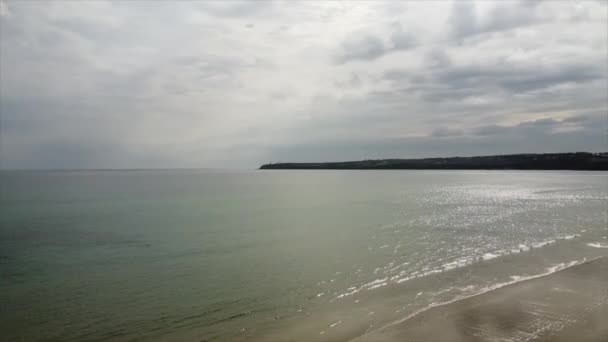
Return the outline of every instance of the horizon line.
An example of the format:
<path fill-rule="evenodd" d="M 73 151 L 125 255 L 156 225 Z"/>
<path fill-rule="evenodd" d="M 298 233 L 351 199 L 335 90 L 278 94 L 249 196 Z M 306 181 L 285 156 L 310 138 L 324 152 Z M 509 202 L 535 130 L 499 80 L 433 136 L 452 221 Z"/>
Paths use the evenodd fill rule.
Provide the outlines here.
<path fill-rule="evenodd" d="M 296 162 L 271 162 L 253 167 L 152 167 L 148 168 L 144 167 L 122 168 L 111 167 L 105 168 L 101 167 L 93 168 L 0 168 L 0 172 L 21 171 L 33 171 L 58 172 L 81 171 L 183 171 L 224 170 L 258 170 L 260 166 L 278 164 L 288 164 L 295 163 L 299 164 L 332 163 L 367 161 L 380 160 L 396 160 L 436 159 L 459 158 L 486 157 L 492 157 L 516 155 L 566 154 L 584 153 L 595 154 L 608 154 L 608 151 L 597 152 L 579 151 L 574 152 L 555 152 L 529 153 L 516 153 L 485 155 L 461 155 L 445 157 L 429 157 L 407 158 L 401 157 L 379 158 L 375 159 L 371 158 L 355 160 L 336 161 Z"/>

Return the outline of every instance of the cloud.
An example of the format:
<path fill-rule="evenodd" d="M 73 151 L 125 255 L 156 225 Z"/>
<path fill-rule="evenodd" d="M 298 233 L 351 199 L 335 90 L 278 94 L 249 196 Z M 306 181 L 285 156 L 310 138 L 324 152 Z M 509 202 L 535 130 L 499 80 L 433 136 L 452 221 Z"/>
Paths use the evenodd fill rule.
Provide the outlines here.
<path fill-rule="evenodd" d="M 410 33 L 404 30 L 401 24 L 397 23 L 393 25 L 393 31 L 391 35 L 391 40 L 392 44 L 391 51 L 408 50 L 414 48 L 417 44 L 416 38 Z"/>
<path fill-rule="evenodd" d="M 580 83 L 603 79 L 606 75 L 601 66 L 583 64 L 579 65 L 572 65 L 548 66 L 522 65 L 502 63 L 498 64 L 481 66 L 477 65 L 457 66 L 441 71 L 436 74 L 437 81 L 456 89 L 498 87 L 513 93 L 519 93 L 542 89 L 566 83 Z"/>
<path fill-rule="evenodd" d="M 4 1 L 0 1 L 0 17 L 7 17 L 11 14 L 10 13 L 7 3 L 3 0 Z"/>
<path fill-rule="evenodd" d="M 349 35 L 342 43 L 341 49 L 336 58 L 336 62 L 340 64 L 355 60 L 372 61 L 390 53 L 409 50 L 415 48 L 418 42 L 412 34 L 406 31 L 400 23 L 392 23 L 389 27 L 388 38 L 386 43 L 379 36 L 365 32 L 359 32 Z"/>
<path fill-rule="evenodd" d="M 373 60 L 385 54 L 386 50 L 382 41 L 378 37 L 368 34 L 362 33 L 360 34 L 356 34 L 349 37 L 342 43 L 342 52 L 337 58 L 338 63 L 343 63 L 354 60 Z"/>
<path fill-rule="evenodd" d="M 1 0 L 0 5 L 0 168 L 160 167 L 255 167 L 270 160 L 337 160 L 390 157 L 411 157 L 588 150 L 605 150 L 608 103 L 608 33 L 605 29 L 608 14 L 606 2 L 537 2 L 515 1 L 493 2 L 297 2 L 287 5 L 276 2 L 181 2 L 177 3 L 104 1 L 88 2 L 60 1 L 34 2 Z"/>
<path fill-rule="evenodd" d="M 493 124 L 491 125 L 487 125 L 478 127 L 473 130 L 473 134 L 481 136 L 487 136 L 498 135 L 503 134 L 507 132 L 509 128 L 506 126 Z"/>
<path fill-rule="evenodd" d="M 453 4 L 452 12 L 449 19 L 451 38 L 458 42 L 462 42 L 466 38 L 486 33 L 505 31 L 539 23 L 542 19 L 537 13 L 537 9 L 532 2 L 529 4 L 525 1 L 518 2 L 512 1 L 498 2 L 496 6 L 484 11 L 479 8 L 480 2 L 468 1 L 458 1 Z"/>
<path fill-rule="evenodd" d="M 426 63 L 430 68 L 435 69 L 440 69 L 450 67 L 452 64 L 451 60 L 444 50 L 435 47 L 430 50 L 426 55 Z"/>
<path fill-rule="evenodd" d="M 562 119 L 548 118 L 521 122 L 515 125 L 486 125 L 477 127 L 472 130 L 473 135 L 488 137 L 490 136 L 503 135 L 541 136 L 550 135 L 555 132 L 564 131 L 578 131 L 593 132 L 596 134 L 601 133 L 603 129 L 608 128 L 608 122 L 600 116 L 593 117 L 585 116 L 570 116 Z"/>
<path fill-rule="evenodd" d="M 477 16 L 475 12 L 476 8 L 474 2 L 464 1 L 460 1 L 454 3 L 449 19 L 449 23 L 451 32 L 450 33 L 453 38 L 458 39 L 472 35 L 478 32 Z"/>
<path fill-rule="evenodd" d="M 597 117 L 587 124 L 574 130 L 559 130 L 560 126 L 567 126 L 567 120 L 547 119 L 520 123 L 513 125 L 488 125 L 466 130 L 451 128 L 444 129 L 439 128 L 428 135 L 420 136 L 388 137 L 366 140 L 344 140 L 334 141 L 330 144 L 323 141 L 316 141 L 309 144 L 301 144 L 290 146 L 275 146 L 272 155 L 276 157 L 267 160 L 287 162 L 296 160 L 311 161 L 356 160 L 374 158 L 410 158 L 483 155 L 521 153 L 547 153 L 565 151 L 588 151 L 590 146 L 601 146 L 606 144 L 606 131 L 608 124 L 605 118 Z"/>
<path fill-rule="evenodd" d="M 207 1 L 197 4 L 202 10 L 218 16 L 241 17 L 251 16 L 269 9 L 274 3 L 270 1 L 257 2 L 249 1 L 232 0 L 227 2 L 223 1 Z"/>
<path fill-rule="evenodd" d="M 462 129 L 445 127 L 441 127 L 436 129 L 435 129 L 431 132 L 431 136 L 440 138 L 445 137 L 463 136 L 464 132 Z"/>

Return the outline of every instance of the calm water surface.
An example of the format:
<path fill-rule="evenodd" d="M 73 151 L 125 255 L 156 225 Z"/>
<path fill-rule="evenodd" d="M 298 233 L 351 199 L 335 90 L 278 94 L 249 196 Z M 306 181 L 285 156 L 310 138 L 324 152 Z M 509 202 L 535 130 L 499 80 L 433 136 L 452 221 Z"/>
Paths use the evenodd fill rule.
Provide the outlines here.
<path fill-rule="evenodd" d="M 472 295 L 515 281 L 608 254 L 608 173 L 493 171 L 136 171 L 0 172 L 0 332 L 3 341 L 59 340 L 64 341 L 105 340 L 328 340 L 353 338 L 440 303 Z"/>

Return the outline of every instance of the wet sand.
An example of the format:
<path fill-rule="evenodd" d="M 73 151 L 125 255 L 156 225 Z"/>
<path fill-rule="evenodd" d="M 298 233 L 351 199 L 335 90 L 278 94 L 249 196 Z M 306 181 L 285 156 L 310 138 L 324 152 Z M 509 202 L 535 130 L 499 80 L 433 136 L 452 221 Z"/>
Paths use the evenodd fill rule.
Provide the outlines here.
<path fill-rule="evenodd" d="M 354 339 L 354 341 L 384 342 L 389 341 L 476 342 L 488 341 L 521 342 L 525 341 L 544 342 L 608 342 L 608 257 L 603 257 L 545 276 L 513 284 L 469 298 L 432 308 L 402 322 L 393 324 Z"/>

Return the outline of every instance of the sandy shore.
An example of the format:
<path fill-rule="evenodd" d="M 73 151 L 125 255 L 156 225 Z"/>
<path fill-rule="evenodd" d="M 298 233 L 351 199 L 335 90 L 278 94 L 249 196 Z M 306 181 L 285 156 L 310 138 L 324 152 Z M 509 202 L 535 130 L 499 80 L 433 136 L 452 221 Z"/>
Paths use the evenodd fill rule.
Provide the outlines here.
<path fill-rule="evenodd" d="M 388 341 L 476 342 L 487 341 L 505 341 L 520 342 L 524 341 L 547 342 L 608 342 L 608 256 L 591 261 L 545 276 L 509 285 L 480 295 L 430 309 L 402 322 L 391 325 L 359 337 L 355 341 L 383 342 Z"/>

